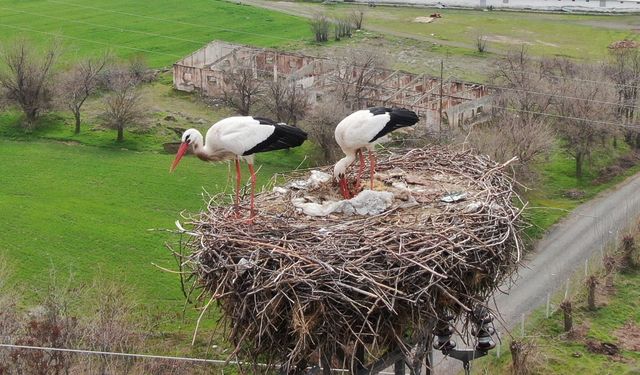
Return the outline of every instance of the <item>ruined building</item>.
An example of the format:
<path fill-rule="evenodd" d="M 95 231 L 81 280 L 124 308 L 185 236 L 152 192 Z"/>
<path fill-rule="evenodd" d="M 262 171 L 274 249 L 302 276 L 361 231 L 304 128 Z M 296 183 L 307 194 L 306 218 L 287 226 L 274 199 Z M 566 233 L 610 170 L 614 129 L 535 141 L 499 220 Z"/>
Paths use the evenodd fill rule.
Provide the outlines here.
<path fill-rule="evenodd" d="M 251 67 L 257 79 L 272 80 L 286 77 L 310 92 L 312 102 L 321 101 L 323 95 L 333 91 L 340 85 L 358 85 L 357 80 L 350 79 L 363 73 L 363 68 L 356 66 L 346 66 L 335 60 L 292 53 L 214 41 L 174 64 L 173 69 L 173 82 L 176 89 L 189 92 L 196 91 L 209 96 L 221 96 L 229 82 L 225 80 L 226 71 L 240 65 Z M 490 92 L 483 84 L 469 83 L 453 79 L 445 79 L 441 86 L 440 79 L 426 75 L 387 69 L 370 69 L 367 73 L 368 77 L 366 84 L 358 88 L 358 101 L 365 107 L 381 105 L 410 108 L 420 115 L 428 130 L 437 130 L 441 123 L 440 118 L 442 112 L 442 121 L 450 126 L 457 126 L 485 111 L 491 103 Z"/>

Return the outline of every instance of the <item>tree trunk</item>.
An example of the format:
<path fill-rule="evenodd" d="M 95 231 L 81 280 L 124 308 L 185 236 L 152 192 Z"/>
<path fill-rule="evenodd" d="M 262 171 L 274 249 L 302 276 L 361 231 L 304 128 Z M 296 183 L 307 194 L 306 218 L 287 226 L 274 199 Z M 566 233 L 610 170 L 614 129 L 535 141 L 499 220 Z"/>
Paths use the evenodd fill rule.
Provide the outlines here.
<path fill-rule="evenodd" d="M 566 300 L 561 303 L 560 307 L 562 310 L 564 314 L 564 331 L 569 333 L 572 329 L 573 320 L 572 319 L 572 304 L 570 300 Z"/>
<path fill-rule="evenodd" d="M 80 129 L 81 119 L 79 110 L 74 112 L 75 124 L 75 134 L 79 134 L 80 133 Z"/>
<path fill-rule="evenodd" d="M 124 139 L 123 130 L 124 130 L 123 126 L 118 126 L 117 131 L 117 142 L 122 142 Z"/>
<path fill-rule="evenodd" d="M 35 125 L 37 118 L 37 109 L 27 109 L 23 112 L 25 112 L 25 125 L 24 127 L 26 132 L 31 132 L 35 129 Z"/>
<path fill-rule="evenodd" d="M 512 362 L 512 373 L 515 374 L 519 374 L 520 372 L 521 353 L 522 345 L 517 341 L 512 341 L 510 345 L 510 349 Z"/>
<path fill-rule="evenodd" d="M 581 179 L 583 175 L 583 168 L 584 156 L 582 152 L 578 152 L 575 157 L 576 163 L 576 177 L 577 179 Z"/>
<path fill-rule="evenodd" d="M 588 309 L 591 310 L 595 310 L 596 308 L 596 291 L 598 283 L 598 281 L 597 277 L 592 275 L 588 277 L 586 282 L 588 289 Z"/>

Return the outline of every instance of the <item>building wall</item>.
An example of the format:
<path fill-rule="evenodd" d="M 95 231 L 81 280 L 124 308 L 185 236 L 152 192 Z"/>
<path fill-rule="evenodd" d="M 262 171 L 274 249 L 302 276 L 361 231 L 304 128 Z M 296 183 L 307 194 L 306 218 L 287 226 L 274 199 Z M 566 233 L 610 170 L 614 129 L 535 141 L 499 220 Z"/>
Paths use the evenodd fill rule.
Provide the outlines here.
<path fill-rule="evenodd" d="M 357 2 L 372 3 L 391 3 L 413 5 L 454 7 L 470 7 L 483 8 L 492 7 L 496 8 L 519 9 L 552 10 L 568 10 L 583 11 L 606 12 L 640 12 L 640 0 L 619 0 L 615 1 L 611 0 L 438 0 L 356 0 Z"/>
<path fill-rule="evenodd" d="M 229 82 L 225 82 L 226 69 L 249 64 L 257 76 L 264 80 L 270 80 L 282 77 L 294 79 L 296 83 L 309 91 L 312 105 L 324 95 L 344 83 L 346 78 L 353 83 L 359 75 L 362 68 L 342 65 L 339 62 L 321 58 L 218 42 L 213 42 L 173 65 L 175 89 L 191 92 L 197 90 L 208 96 L 221 96 Z M 440 122 L 440 81 L 435 77 L 385 69 L 377 69 L 363 95 L 360 103 L 363 107 L 370 106 L 407 107 L 415 111 L 422 117 L 427 129 L 435 129 Z M 485 86 L 452 80 L 443 83 L 442 95 L 443 117 L 448 118 L 450 126 L 471 117 L 476 113 L 479 106 L 484 106 L 489 93 Z"/>

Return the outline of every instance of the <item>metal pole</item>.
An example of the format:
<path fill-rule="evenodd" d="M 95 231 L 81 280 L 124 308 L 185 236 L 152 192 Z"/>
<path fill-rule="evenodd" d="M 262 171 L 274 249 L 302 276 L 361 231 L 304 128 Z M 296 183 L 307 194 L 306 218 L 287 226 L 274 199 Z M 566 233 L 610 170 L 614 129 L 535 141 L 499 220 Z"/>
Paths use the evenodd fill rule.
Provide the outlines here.
<path fill-rule="evenodd" d="M 440 69 L 440 85 L 439 106 L 439 133 L 443 132 L 442 131 L 442 120 L 443 100 L 443 60 L 441 60 Z"/>

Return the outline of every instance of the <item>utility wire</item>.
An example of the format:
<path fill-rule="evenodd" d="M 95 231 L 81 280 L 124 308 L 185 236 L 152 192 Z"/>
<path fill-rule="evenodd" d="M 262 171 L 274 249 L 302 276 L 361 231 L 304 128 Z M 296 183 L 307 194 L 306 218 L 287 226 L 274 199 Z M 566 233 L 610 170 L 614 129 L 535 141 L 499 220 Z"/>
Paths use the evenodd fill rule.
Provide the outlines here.
<path fill-rule="evenodd" d="M 617 87 L 621 87 L 640 88 L 640 83 L 636 84 L 622 84 L 611 82 L 596 80 L 585 79 L 562 76 L 546 73 L 533 72 L 525 70 L 520 70 L 501 68 L 501 70 L 522 74 L 529 76 L 538 76 L 542 77 L 555 78 L 560 80 L 564 80 L 581 82 L 592 83 L 600 85 L 604 85 Z"/>
<path fill-rule="evenodd" d="M 138 354 L 118 352 L 88 350 L 48 347 L 32 346 L 28 345 L 0 344 L 0 348 L 21 349 L 45 351 L 66 352 L 70 353 L 94 355 L 103 355 L 133 358 L 144 359 L 181 361 L 203 363 L 217 365 L 241 365 L 266 367 L 269 365 L 262 363 L 253 363 L 241 361 L 231 361 L 185 357 L 144 354 Z M 332 369 L 332 371 L 342 372 L 345 373 L 350 371 L 346 369 Z M 382 372 L 379 374 L 388 375 L 393 375 L 393 373 L 387 372 Z M 276 368 L 281 366 L 274 365 Z"/>

